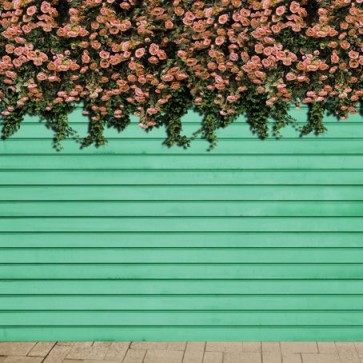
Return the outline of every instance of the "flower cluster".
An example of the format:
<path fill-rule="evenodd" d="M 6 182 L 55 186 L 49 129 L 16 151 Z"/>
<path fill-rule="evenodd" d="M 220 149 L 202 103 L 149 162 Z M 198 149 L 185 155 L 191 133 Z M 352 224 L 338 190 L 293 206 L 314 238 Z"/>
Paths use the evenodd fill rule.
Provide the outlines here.
<path fill-rule="evenodd" d="M 204 0 L 50 0 L 46 1 L 26 0 L 0 2 L 0 104 L 4 138 L 11 136 L 19 128 L 24 114 L 28 113 L 43 116 L 55 133 L 55 143 L 73 134 L 66 117 L 77 103 L 83 104 L 85 114 L 89 116 L 89 134 L 83 141 L 84 146 L 92 144 L 98 146 L 106 143 L 103 134 L 105 127 L 113 127 L 120 131 L 128 125 L 131 113 L 140 117 L 140 127 L 147 129 L 164 125 L 167 133 L 166 144 L 188 145 L 190 139 L 181 135 L 182 127 L 180 118 L 192 107 L 204 116 L 199 133 L 213 144 L 216 130 L 229 124 L 242 114 L 246 115 L 252 130 L 262 138 L 268 135 L 268 119 L 275 118 L 274 133 L 292 120 L 288 115 L 288 104 L 309 104 L 309 118 L 301 133 L 323 133 L 323 112 L 327 110 L 343 118 L 349 113 L 357 112 L 357 105 L 363 101 L 363 0 L 304 0 L 300 1 L 274 0 Z"/>

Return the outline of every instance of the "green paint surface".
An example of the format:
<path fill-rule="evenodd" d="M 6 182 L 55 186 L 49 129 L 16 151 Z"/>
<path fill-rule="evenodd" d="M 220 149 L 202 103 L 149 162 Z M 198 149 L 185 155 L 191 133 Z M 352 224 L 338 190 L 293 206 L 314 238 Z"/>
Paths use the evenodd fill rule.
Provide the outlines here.
<path fill-rule="evenodd" d="M 354 115 L 343 123 L 326 116 L 328 131 L 323 137 L 309 136 L 301 139 L 291 127 L 282 131 L 283 139 L 262 141 L 251 135 L 243 118 L 219 133 L 219 145 L 213 152 L 206 152 L 208 144 L 197 139 L 188 150 L 162 147 L 163 129 L 147 134 L 139 128 L 135 119 L 129 129 L 121 135 L 108 130 L 109 144 L 101 149 L 90 148 L 80 151 L 73 141 L 64 141 L 64 151 L 57 153 L 50 148 L 52 133 L 32 117 L 28 117 L 14 138 L 0 142 L 0 341 L 37 340 L 247 340 L 363 340 L 363 127 L 360 116 Z M 74 127 L 83 135 L 88 125 L 78 109 L 70 118 Z M 185 119 L 185 132 L 189 135 L 198 128 L 199 116 L 190 112 Z M 306 117 L 306 109 L 291 111 L 302 125 Z"/>

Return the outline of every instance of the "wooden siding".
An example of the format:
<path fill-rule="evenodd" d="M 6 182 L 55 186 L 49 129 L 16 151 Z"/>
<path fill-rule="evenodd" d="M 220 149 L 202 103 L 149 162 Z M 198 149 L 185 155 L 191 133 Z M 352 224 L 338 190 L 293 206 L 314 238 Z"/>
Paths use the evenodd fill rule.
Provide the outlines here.
<path fill-rule="evenodd" d="M 21 129 L 12 139 L 0 142 L 0 340 L 299 340 L 363 340 L 363 126 L 360 115 L 343 122 L 327 117 L 329 131 L 325 136 L 298 138 L 292 128 L 283 131 L 284 139 L 261 141 L 251 134 L 242 119 L 219 133 L 219 145 L 213 152 L 206 152 L 207 143 L 197 139 L 189 150 L 162 147 L 163 130 L 155 130 L 149 134 L 138 128 L 136 119 L 128 130 L 120 135 L 113 131 L 106 131 L 110 141 L 105 148 L 79 150 L 74 141 L 64 141 L 64 151 L 57 153 L 50 148 L 52 134 L 33 117 L 28 117 Z M 86 121 L 78 109 L 71 117 L 73 126 L 82 134 L 86 129 Z M 185 119 L 187 135 L 197 129 L 199 117 L 191 112 Z M 306 109 L 292 111 L 301 123 L 305 119 Z"/>

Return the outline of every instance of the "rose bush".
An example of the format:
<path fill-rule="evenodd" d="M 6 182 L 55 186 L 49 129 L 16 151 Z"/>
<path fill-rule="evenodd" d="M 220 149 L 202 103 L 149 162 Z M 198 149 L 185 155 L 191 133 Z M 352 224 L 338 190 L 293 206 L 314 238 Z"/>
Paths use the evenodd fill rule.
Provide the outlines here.
<path fill-rule="evenodd" d="M 234 121 L 241 115 L 245 115 L 252 130 L 262 138 L 268 137 L 269 131 L 277 137 L 281 128 L 294 121 L 288 114 L 289 105 L 309 104 L 308 120 L 300 130 L 301 135 L 313 132 L 317 134 L 324 132 L 323 113 L 327 111 L 341 118 L 356 112 L 363 99 L 363 0 L 304 0 L 300 1 L 272 0 L 221 0 L 215 1 L 173 0 L 55 0 L 51 1 L 16 0 L 0 2 L 0 102 L 3 139 L 17 131 L 25 114 L 40 115 L 55 133 L 55 146 L 59 148 L 61 140 L 74 134 L 66 117 L 80 102 L 89 118 L 89 134 L 81 140 L 83 146 L 94 144 L 98 146 L 105 143 L 103 132 L 106 127 L 113 127 L 122 132 L 129 123 L 131 114 L 141 117 L 139 125 L 147 130 L 164 125 L 167 133 L 165 144 L 187 146 L 191 139 L 183 135 L 181 118 L 191 107 L 203 115 L 201 127 L 195 131 L 214 145 L 216 140 L 215 131 Z M 275 120 L 271 130 L 269 128 L 271 118 Z"/>

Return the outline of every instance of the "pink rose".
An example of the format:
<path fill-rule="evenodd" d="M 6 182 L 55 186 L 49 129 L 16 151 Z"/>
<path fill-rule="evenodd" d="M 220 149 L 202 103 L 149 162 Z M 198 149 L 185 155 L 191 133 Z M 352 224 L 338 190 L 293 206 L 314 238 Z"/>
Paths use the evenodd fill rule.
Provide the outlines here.
<path fill-rule="evenodd" d="M 160 48 L 159 47 L 157 44 L 153 43 L 152 43 L 149 48 L 149 50 L 150 54 L 154 56 L 158 54 L 156 53 L 158 53 Z"/>
<path fill-rule="evenodd" d="M 222 14 L 224 15 L 221 15 L 218 19 L 219 24 L 225 24 L 228 20 L 228 15 L 226 14 Z"/>
<path fill-rule="evenodd" d="M 47 77 L 45 73 L 41 72 L 39 72 L 36 77 L 38 77 L 36 78 L 40 81 L 43 81 L 47 79 Z"/>
<path fill-rule="evenodd" d="M 28 16 L 31 16 L 35 14 L 37 10 L 36 6 L 30 6 L 27 10 L 26 12 Z"/>
<path fill-rule="evenodd" d="M 296 75 L 294 73 L 290 72 L 286 74 L 286 79 L 289 81 L 291 81 L 296 79 Z"/>
<path fill-rule="evenodd" d="M 286 7 L 284 6 L 279 6 L 276 10 L 276 14 L 279 16 L 283 15 L 285 13 L 286 9 Z"/>
<path fill-rule="evenodd" d="M 338 63 L 339 61 L 339 56 L 335 53 L 334 52 L 331 56 L 331 62 L 334 63 Z"/>
<path fill-rule="evenodd" d="M 229 55 L 229 59 L 232 61 L 237 61 L 238 59 L 238 54 L 236 53 L 232 53 Z"/>
<path fill-rule="evenodd" d="M 215 41 L 216 45 L 220 46 L 221 45 L 225 42 L 225 37 L 221 36 L 218 36 Z"/>
<path fill-rule="evenodd" d="M 359 57 L 359 53 L 357 51 L 351 50 L 348 54 L 350 58 L 354 59 L 358 59 Z"/>
<path fill-rule="evenodd" d="M 165 23 L 165 28 L 168 29 L 172 29 L 174 26 L 173 22 L 171 20 L 167 20 Z"/>
<path fill-rule="evenodd" d="M 43 1 L 41 5 L 41 11 L 44 13 L 46 13 L 50 12 L 51 8 L 51 7 L 50 3 L 49 3 L 45 1 Z"/>
<path fill-rule="evenodd" d="M 110 53 L 104 50 L 102 50 L 99 54 L 100 58 L 104 59 L 108 59 L 110 57 Z"/>
<path fill-rule="evenodd" d="M 292 1 L 290 5 L 290 11 L 293 13 L 298 13 L 300 9 L 300 4 L 298 2 L 294 1 Z"/>
<path fill-rule="evenodd" d="M 90 61 L 90 57 L 87 51 L 84 51 L 82 55 L 82 62 L 85 63 L 89 63 Z"/>

